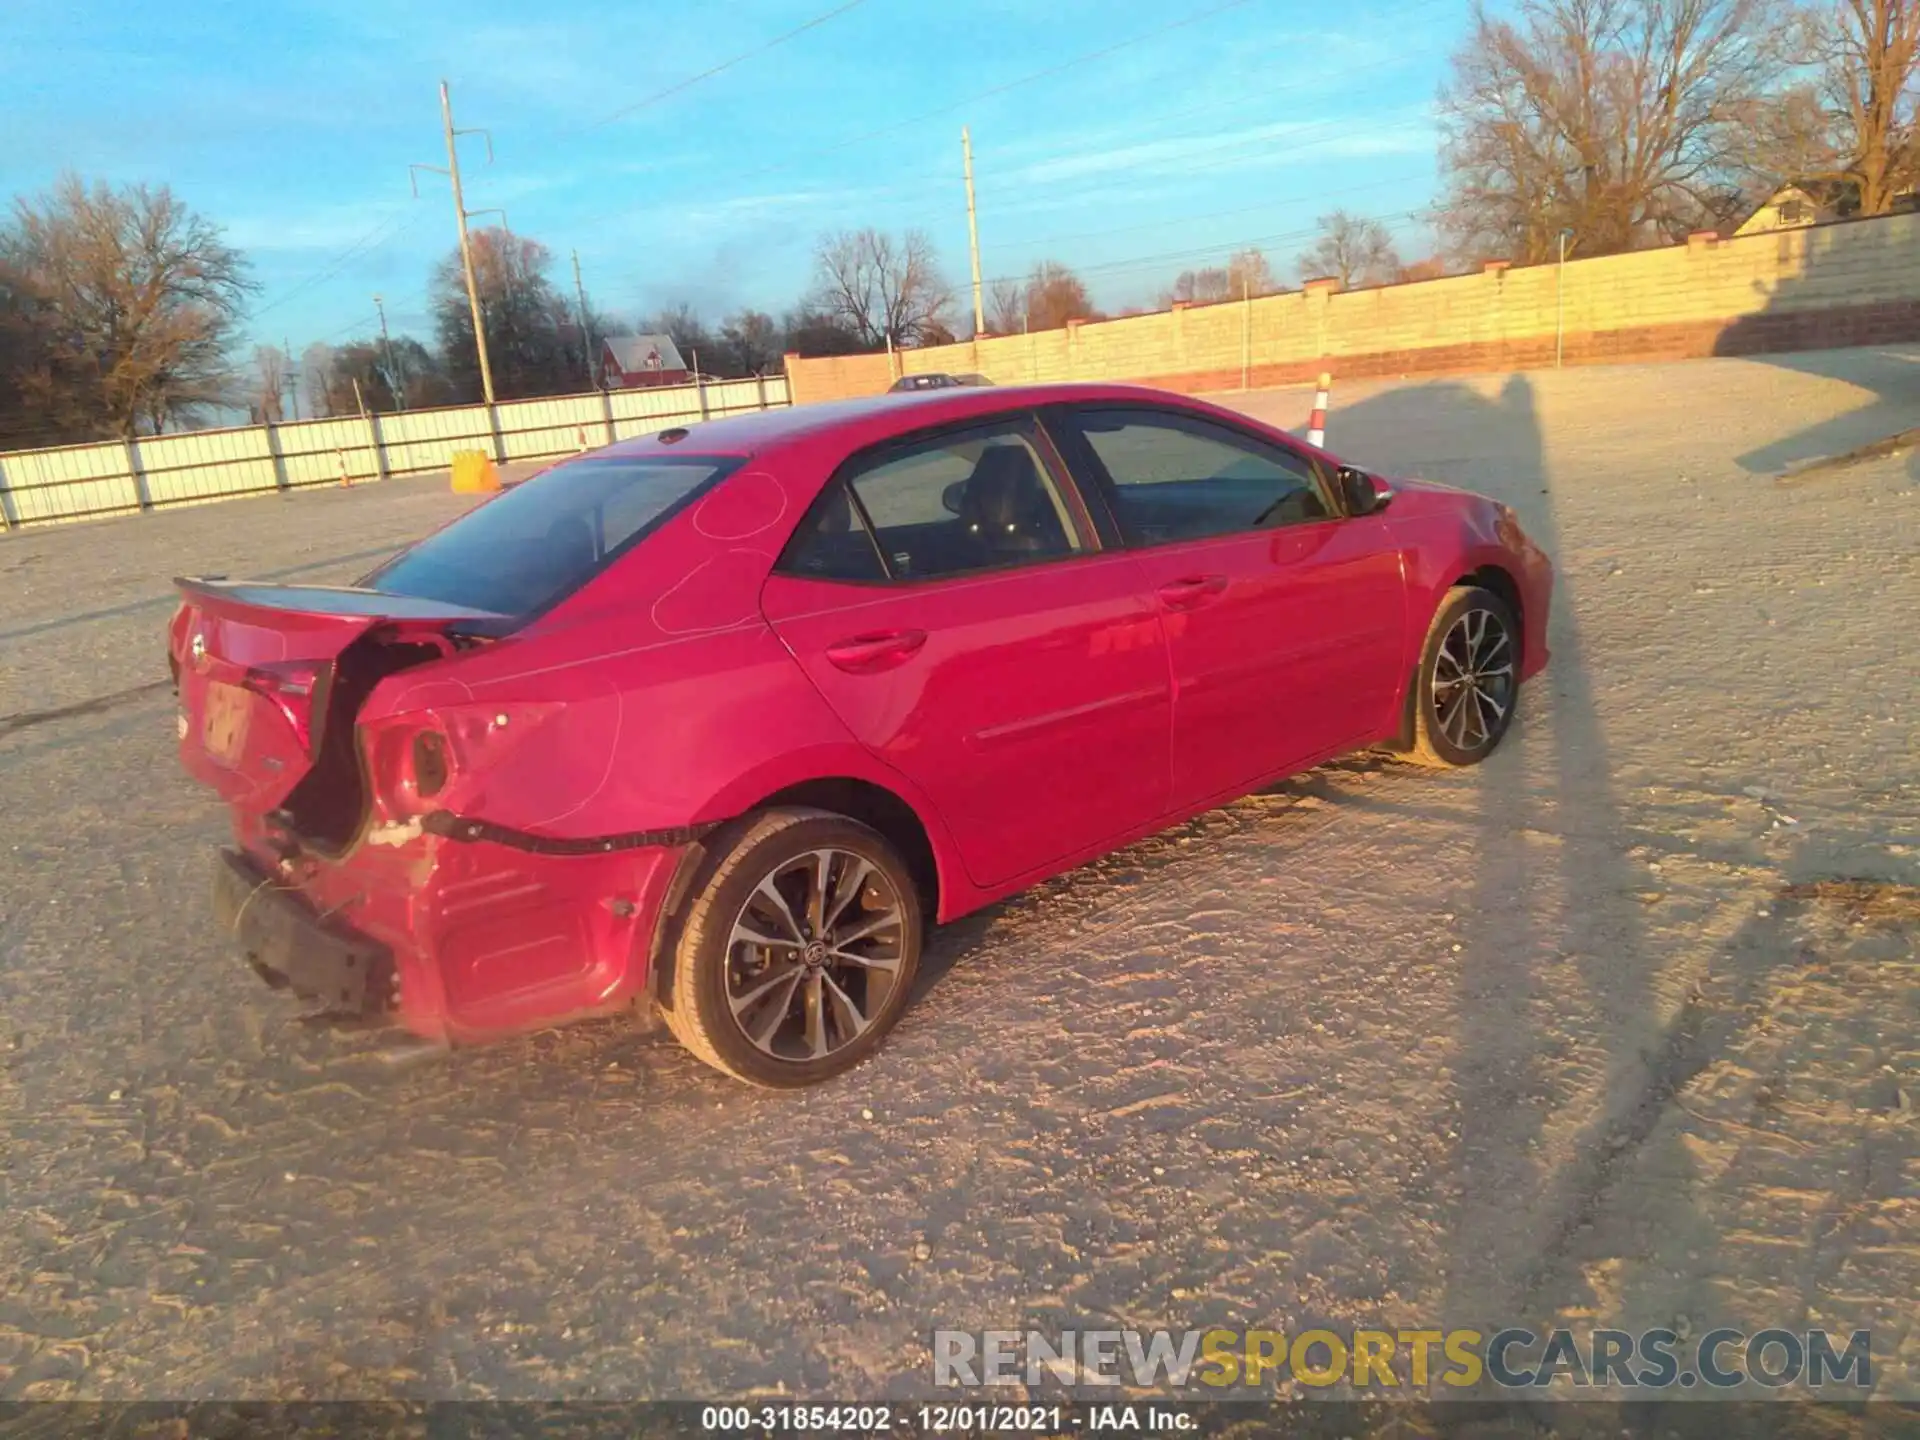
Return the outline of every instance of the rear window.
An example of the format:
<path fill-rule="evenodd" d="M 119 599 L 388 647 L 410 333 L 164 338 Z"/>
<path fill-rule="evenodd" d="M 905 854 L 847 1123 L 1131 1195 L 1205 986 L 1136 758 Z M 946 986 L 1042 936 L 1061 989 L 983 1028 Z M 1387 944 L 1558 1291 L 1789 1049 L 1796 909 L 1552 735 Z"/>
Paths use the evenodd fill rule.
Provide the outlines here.
<path fill-rule="evenodd" d="M 360 583 L 384 592 L 421 597 L 517 617 L 544 609 L 585 583 L 680 504 L 739 466 L 741 457 L 688 456 L 591 458 L 569 461 L 508 490 L 393 559 Z"/>

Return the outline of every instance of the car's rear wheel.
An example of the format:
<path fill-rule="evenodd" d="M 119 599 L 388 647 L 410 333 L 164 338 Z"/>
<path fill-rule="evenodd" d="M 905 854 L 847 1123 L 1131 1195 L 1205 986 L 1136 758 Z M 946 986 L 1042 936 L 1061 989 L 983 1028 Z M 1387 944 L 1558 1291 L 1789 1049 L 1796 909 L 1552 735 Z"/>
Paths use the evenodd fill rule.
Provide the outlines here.
<path fill-rule="evenodd" d="M 1447 593 L 1431 624 L 1414 681 L 1411 742 L 1406 758 L 1431 766 L 1453 768 L 1476 765 L 1495 749 L 1512 722 L 1518 695 L 1521 636 L 1517 619 L 1505 601 L 1492 591 L 1475 586 L 1456 586 Z"/>
<path fill-rule="evenodd" d="M 681 926 L 667 1022 L 674 1035 L 698 1058 L 740 1079 L 773 1089 L 812 1085 L 845 1071 L 873 1053 L 906 1005 L 920 954 L 922 920 L 918 893 L 908 866 L 879 833 L 853 820 L 818 810 L 785 808 L 754 816 L 712 865 Z"/>

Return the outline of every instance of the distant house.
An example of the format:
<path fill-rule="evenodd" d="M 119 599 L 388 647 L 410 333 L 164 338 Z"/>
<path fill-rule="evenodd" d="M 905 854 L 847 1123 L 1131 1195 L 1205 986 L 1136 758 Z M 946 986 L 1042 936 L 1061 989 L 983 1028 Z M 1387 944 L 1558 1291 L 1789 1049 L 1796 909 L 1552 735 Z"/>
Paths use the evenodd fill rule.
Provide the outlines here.
<path fill-rule="evenodd" d="M 1786 184 L 1774 191 L 1733 233 L 1742 236 L 1798 228 L 1828 222 L 1838 217 L 1834 208 L 1817 198 L 1806 188 L 1797 184 Z"/>
<path fill-rule="evenodd" d="M 608 338 L 603 341 L 602 378 L 607 389 L 667 386 L 690 383 L 692 377 L 686 364 L 670 336 L 665 334 L 645 334 L 634 336 Z"/>

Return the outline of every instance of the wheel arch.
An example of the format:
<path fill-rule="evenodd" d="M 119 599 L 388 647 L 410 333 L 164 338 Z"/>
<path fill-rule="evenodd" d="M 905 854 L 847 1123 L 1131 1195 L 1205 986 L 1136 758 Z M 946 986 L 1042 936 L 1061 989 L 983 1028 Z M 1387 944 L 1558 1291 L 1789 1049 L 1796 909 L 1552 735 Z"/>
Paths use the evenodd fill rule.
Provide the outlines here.
<path fill-rule="evenodd" d="M 958 905 L 968 887 L 944 833 L 930 812 L 901 793 L 902 789 L 865 775 L 831 772 L 780 780 L 764 779 L 751 803 L 727 805 L 728 820 L 683 853 L 653 926 L 644 990 L 663 1006 L 671 1004 L 679 932 L 694 892 L 731 846 L 740 826 L 766 810 L 789 806 L 814 808 L 849 817 L 877 831 L 900 853 L 914 879 L 926 918 L 931 922 L 941 918 L 941 904 Z"/>
<path fill-rule="evenodd" d="M 1511 610 L 1521 632 L 1514 637 L 1516 645 L 1523 641 L 1525 626 L 1525 605 L 1523 592 L 1516 578 L 1510 570 L 1497 563 L 1484 563 L 1477 568 L 1455 578 L 1446 589 L 1462 586 L 1475 586 L 1485 589 L 1498 596 Z"/>

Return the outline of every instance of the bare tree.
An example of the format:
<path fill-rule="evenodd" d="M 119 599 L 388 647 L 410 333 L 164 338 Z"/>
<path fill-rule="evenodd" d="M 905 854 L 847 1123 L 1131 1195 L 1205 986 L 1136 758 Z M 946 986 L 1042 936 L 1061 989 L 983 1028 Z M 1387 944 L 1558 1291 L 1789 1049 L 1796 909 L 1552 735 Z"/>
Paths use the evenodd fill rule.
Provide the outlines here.
<path fill-rule="evenodd" d="M 298 372 L 308 418 L 327 418 L 337 415 L 355 413 L 356 407 L 352 398 L 350 382 L 335 375 L 335 349 L 325 342 L 313 342 L 303 350 Z"/>
<path fill-rule="evenodd" d="M 781 322 L 783 350 L 809 356 L 834 356 L 860 353 L 864 347 L 860 337 L 841 318 L 804 305 L 785 313 Z"/>
<path fill-rule="evenodd" d="M 1010 277 L 1003 277 L 993 281 L 988 295 L 987 316 L 989 329 L 993 334 L 1006 335 L 1020 332 L 1026 325 L 1026 288 L 1020 280 Z"/>
<path fill-rule="evenodd" d="M 940 272 L 931 240 L 920 230 L 910 230 L 897 239 L 872 228 L 823 236 L 815 252 L 816 288 L 811 307 L 838 320 L 859 337 L 866 348 L 878 348 L 890 340 L 896 345 L 921 345 L 936 326 L 943 330 L 953 297 L 950 287 Z"/>
<path fill-rule="evenodd" d="M 17 201 L 13 224 L 0 234 L 0 262 L 9 288 L 24 302 L 38 336 L 40 363 L 17 380 L 49 432 L 73 438 L 95 435 L 129 436 L 182 421 L 198 408 L 223 403 L 234 394 L 229 356 L 251 285 L 242 256 L 222 241 L 218 227 L 191 212 L 167 188 L 90 186 L 68 174 L 44 198 Z"/>
<path fill-rule="evenodd" d="M 639 326 L 640 334 L 664 334 L 670 337 L 689 369 L 712 366 L 723 343 L 717 340 L 690 304 L 683 302 L 642 319 Z M 703 354 L 708 358 L 704 362 L 699 357 Z"/>
<path fill-rule="evenodd" d="M 746 308 L 725 322 L 719 337 L 721 350 L 725 353 L 727 367 L 742 376 L 760 375 L 779 368 L 782 357 L 783 336 L 772 316 Z"/>
<path fill-rule="evenodd" d="M 261 344 L 253 351 L 254 393 L 249 402 L 249 410 L 259 423 L 276 424 L 284 419 L 288 369 L 285 354 L 279 347 Z"/>
<path fill-rule="evenodd" d="M 1747 201 L 1754 205 L 1784 181 L 1800 182 L 1824 198 L 1839 200 L 1842 183 L 1822 183 L 1822 177 L 1831 175 L 1845 161 L 1834 121 L 1824 107 L 1817 85 L 1810 82 L 1789 86 L 1759 110 L 1740 155 L 1749 172 Z"/>
<path fill-rule="evenodd" d="M 1430 257 L 1425 259 L 1409 262 L 1401 265 L 1395 277 L 1397 283 L 1417 282 L 1444 278 L 1447 272 L 1443 261 L 1435 257 Z"/>
<path fill-rule="evenodd" d="M 1161 299 L 1163 306 L 1176 302 L 1211 303 L 1276 293 L 1280 288 L 1275 280 L 1268 260 L 1260 250 L 1249 247 L 1233 254 L 1224 266 L 1214 266 L 1181 272 L 1169 291 L 1163 292 Z"/>
<path fill-rule="evenodd" d="M 381 346 L 372 338 L 345 342 L 338 346 L 311 345 L 303 355 L 303 373 L 314 416 L 337 416 L 357 414 L 362 403 L 371 411 L 389 411 L 396 408 L 392 386 L 385 372 Z M 315 353 L 324 349 L 324 358 Z"/>
<path fill-rule="evenodd" d="M 1070 320 L 1099 318 L 1083 282 L 1062 262 L 1047 260 L 1034 265 L 1026 286 L 1026 312 L 1029 329 L 1037 331 L 1064 327 Z"/>
<path fill-rule="evenodd" d="M 1470 36 L 1454 57 L 1452 81 L 1441 91 L 1442 164 L 1448 189 L 1436 215 L 1452 251 L 1463 260 L 1498 255 L 1529 264 L 1552 256 L 1562 229 L 1570 229 L 1582 254 L 1614 253 L 1719 220 L 1738 204 L 1749 134 L 1785 66 L 1786 32 L 1778 0 L 1523 0 L 1498 19 L 1476 0 Z"/>
<path fill-rule="evenodd" d="M 1233 277 L 1225 267 L 1206 267 L 1196 270 L 1188 270 L 1180 273 L 1170 291 L 1162 295 L 1163 303 L 1169 304 L 1177 302 L 1206 304 L 1224 300 L 1232 294 Z"/>
<path fill-rule="evenodd" d="M 1813 80 L 1786 93 L 1759 129 L 1762 157 L 1774 178 L 1821 184 L 1846 212 L 1872 216 L 1889 212 L 1896 198 L 1920 181 L 1920 0 L 1835 0 L 1800 17 L 1795 59 L 1813 72 Z"/>
<path fill-rule="evenodd" d="M 1256 248 L 1246 248 L 1229 257 L 1227 268 L 1230 298 L 1248 298 L 1274 293 L 1279 289 L 1266 256 Z"/>
<path fill-rule="evenodd" d="M 1397 274 L 1400 264 L 1389 233 L 1379 221 L 1336 210 L 1318 219 L 1320 238 L 1313 247 L 1301 253 L 1296 262 L 1302 278 L 1337 277 L 1343 289 L 1362 284 L 1390 282 Z"/>
<path fill-rule="evenodd" d="M 577 322 L 570 304 L 557 293 L 549 276 L 552 255 L 544 244 L 496 226 L 471 234 L 476 286 L 481 304 L 496 392 L 504 397 L 557 394 L 580 382 L 580 366 Z M 445 257 L 435 269 L 430 288 L 430 304 L 447 378 L 461 398 L 477 397 L 480 389 L 473 325 L 458 252 Z"/>
<path fill-rule="evenodd" d="M 60 438 L 59 432 L 46 430 L 43 416 L 26 391 L 34 376 L 44 371 L 46 344 L 30 300 L 13 281 L 4 262 L 0 259 L 0 448 L 16 448 L 51 442 Z"/>

